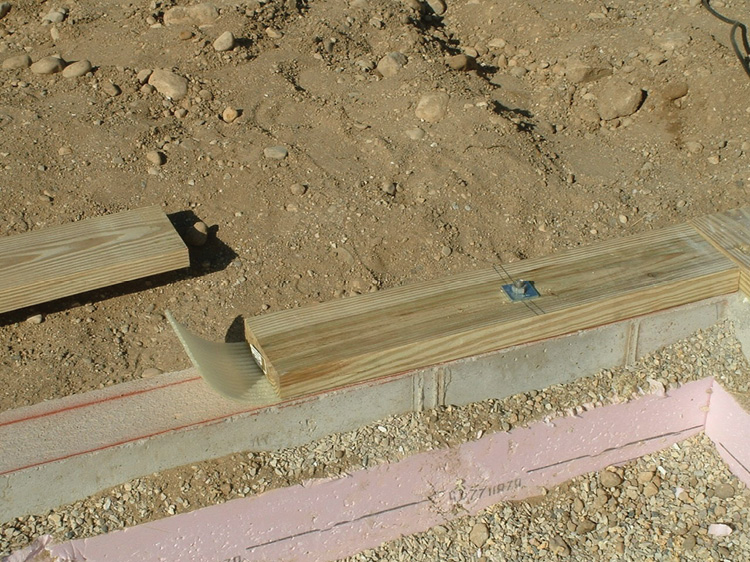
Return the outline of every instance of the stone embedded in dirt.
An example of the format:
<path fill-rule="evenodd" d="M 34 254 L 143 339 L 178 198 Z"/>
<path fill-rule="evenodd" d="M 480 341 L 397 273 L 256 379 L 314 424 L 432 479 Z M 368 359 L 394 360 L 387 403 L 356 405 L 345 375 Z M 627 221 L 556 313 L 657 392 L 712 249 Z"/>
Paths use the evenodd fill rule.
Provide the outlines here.
<path fill-rule="evenodd" d="M 565 65 L 565 76 L 571 83 L 581 84 L 598 80 L 608 76 L 612 75 L 612 69 L 608 67 L 586 63 L 576 58 L 570 58 Z"/>
<path fill-rule="evenodd" d="M 218 52 L 228 51 L 234 48 L 235 44 L 235 37 L 230 31 L 226 31 L 217 37 L 213 44 L 213 48 Z"/>
<path fill-rule="evenodd" d="M 388 195 L 393 196 L 397 193 L 397 186 L 395 182 L 389 181 L 384 181 L 381 187 L 382 191 Z"/>
<path fill-rule="evenodd" d="M 307 188 L 304 184 L 298 183 L 294 183 L 290 188 L 291 193 L 295 195 L 302 195 L 306 193 L 307 189 Z"/>
<path fill-rule="evenodd" d="M 438 15 L 443 15 L 447 10 L 447 3 L 443 0 L 427 0 L 427 3 L 434 13 Z"/>
<path fill-rule="evenodd" d="M 92 65 L 90 61 L 84 59 L 75 62 L 65 67 L 62 72 L 63 77 L 68 78 L 73 78 L 80 77 L 85 75 L 93 69 Z"/>
<path fill-rule="evenodd" d="M 27 68 L 32 65 L 32 60 L 29 55 L 25 54 L 18 54 L 10 57 L 4 60 L 2 64 L 2 68 L 7 70 L 16 69 L 22 69 Z"/>
<path fill-rule="evenodd" d="M 239 111 L 231 106 L 227 106 L 222 113 L 222 120 L 227 123 L 231 123 L 237 119 L 239 115 Z"/>
<path fill-rule="evenodd" d="M 61 71 L 65 68 L 65 63 L 61 58 L 54 56 L 49 56 L 43 58 L 32 64 L 31 63 L 30 70 L 34 73 L 43 75 L 56 73 Z"/>
<path fill-rule="evenodd" d="M 686 148 L 690 153 L 695 154 L 699 153 L 703 150 L 703 146 L 700 142 L 694 141 L 688 141 L 684 143 L 685 150 Z"/>
<path fill-rule="evenodd" d="M 43 23 L 50 23 L 54 24 L 63 22 L 68 12 L 66 8 L 54 8 L 43 17 Z"/>
<path fill-rule="evenodd" d="M 142 69 L 137 73 L 136 78 L 140 84 L 145 84 L 148 80 L 152 73 L 152 69 Z"/>
<path fill-rule="evenodd" d="M 166 164 L 166 155 L 159 151 L 150 151 L 146 153 L 146 157 L 147 161 L 155 165 L 160 166 Z"/>
<path fill-rule="evenodd" d="M 642 89 L 618 78 L 611 78 L 603 87 L 598 94 L 597 105 L 599 116 L 604 120 L 610 120 L 615 118 L 628 116 L 636 112 L 640 107 L 643 101 L 644 93 Z"/>
<path fill-rule="evenodd" d="M 275 146 L 271 147 L 264 148 L 264 156 L 270 159 L 281 160 L 287 157 L 288 151 L 286 147 L 282 146 Z"/>
<path fill-rule="evenodd" d="M 4 2 L 0 3 L 0 19 L 4 18 L 10 11 L 12 6 L 11 6 L 10 2 Z"/>
<path fill-rule="evenodd" d="M 472 544 L 478 548 L 482 547 L 486 543 L 490 536 L 490 531 L 486 524 L 482 522 L 479 522 L 474 525 L 470 531 L 469 538 Z"/>
<path fill-rule="evenodd" d="M 422 140 L 426 134 L 424 130 L 420 128 L 412 128 L 414 129 L 409 129 L 405 131 L 405 135 L 412 140 Z"/>
<path fill-rule="evenodd" d="M 677 81 L 675 82 L 671 82 L 665 86 L 662 92 L 662 96 L 668 101 L 672 101 L 684 97 L 688 92 L 688 84 L 683 81 Z"/>
<path fill-rule="evenodd" d="M 447 57 L 446 62 L 451 69 L 459 71 L 469 71 L 477 68 L 477 63 L 474 57 L 463 54 L 459 54 Z"/>
<path fill-rule="evenodd" d="M 43 316 L 41 314 L 37 314 L 32 316 L 31 316 L 26 319 L 26 322 L 30 324 L 41 324 L 43 320 Z"/>
<path fill-rule="evenodd" d="M 416 116 L 421 119 L 428 122 L 437 122 L 445 116 L 448 104 L 450 98 L 448 94 L 443 92 L 427 94 L 422 96 L 417 105 L 415 112 Z"/>
<path fill-rule="evenodd" d="M 111 97 L 114 97 L 121 94 L 121 90 L 119 86 L 109 81 L 107 81 L 100 87 L 103 92 Z"/>
<path fill-rule="evenodd" d="M 180 40 L 185 41 L 192 39 L 195 36 L 194 33 L 188 30 L 183 30 L 179 32 L 178 36 Z"/>
<path fill-rule="evenodd" d="M 188 245 L 195 247 L 204 246 L 208 238 L 209 231 L 207 225 L 201 221 L 197 221 L 188 229 L 185 235 L 185 240 Z"/>
<path fill-rule="evenodd" d="M 164 24 L 168 26 L 175 25 L 192 25 L 199 26 L 212 24 L 218 19 L 219 13 L 216 7 L 209 3 L 205 3 L 184 7 L 174 7 L 166 11 L 163 18 Z"/>
<path fill-rule="evenodd" d="M 396 75 L 399 71 L 402 68 L 407 64 L 408 60 L 404 54 L 400 52 L 391 52 L 381 58 L 377 65 L 376 70 L 384 77 L 388 77 Z"/>
<path fill-rule="evenodd" d="M 177 74 L 167 70 L 159 69 L 155 69 L 150 75 L 148 79 L 148 84 L 152 85 L 161 94 L 173 100 L 177 101 L 183 99 L 187 94 L 187 88 L 188 84 L 187 79 Z"/>
<path fill-rule="evenodd" d="M 690 43 L 691 39 L 690 35 L 682 31 L 676 31 L 667 33 L 655 38 L 655 43 L 662 49 L 669 51 L 686 47 Z"/>
<path fill-rule="evenodd" d="M 727 499 L 733 497 L 735 493 L 735 490 L 731 484 L 722 483 L 715 487 L 714 492 L 715 497 L 722 499 Z"/>
<path fill-rule="evenodd" d="M 610 488 L 614 488 L 620 485 L 623 481 L 622 477 L 614 471 L 608 470 L 602 470 L 599 475 L 600 483 L 605 487 Z"/>

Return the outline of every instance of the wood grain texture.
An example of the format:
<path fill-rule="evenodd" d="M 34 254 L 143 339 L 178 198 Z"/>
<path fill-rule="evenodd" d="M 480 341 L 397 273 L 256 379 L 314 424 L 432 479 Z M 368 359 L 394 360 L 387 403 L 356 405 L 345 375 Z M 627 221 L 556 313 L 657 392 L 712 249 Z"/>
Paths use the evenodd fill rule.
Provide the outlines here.
<path fill-rule="evenodd" d="M 489 269 L 302 308 L 246 319 L 246 340 L 262 354 L 267 375 L 283 399 L 453 360 L 609 323 L 738 290 L 739 267 L 710 244 L 691 226 L 683 225 L 627 239 L 607 242 L 593 247 L 572 250 L 554 256 L 519 262 L 501 268 Z M 505 271 L 514 279 L 532 280 L 542 296 L 528 303 L 510 301 L 500 287 L 507 282 Z"/>
<path fill-rule="evenodd" d="M 0 239 L 0 313 L 123 282 L 188 266 L 189 260 L 187 248 L 162 210 L 157 207 L 148 207 L 90 219 Z"/>
<path fill-rule="evenodd" d="M 691 224 L 707 239 L 737 264 L 740 269 L 740 280 L 739 289 L 750 296 L 750 207 L 741 208 L 702 217 L 692 220 Z"/>

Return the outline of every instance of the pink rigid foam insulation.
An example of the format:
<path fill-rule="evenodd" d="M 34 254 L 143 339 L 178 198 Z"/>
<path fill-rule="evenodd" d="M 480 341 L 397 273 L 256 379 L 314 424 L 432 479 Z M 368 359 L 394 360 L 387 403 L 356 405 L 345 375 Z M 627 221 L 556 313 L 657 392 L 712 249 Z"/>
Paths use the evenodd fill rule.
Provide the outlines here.
<path fill-rule="evenodd" d="M 131 561 L 179 561 L 326 560 L 345 556 L 406 534 L 414 533 L 445 522 L 462 513 L 474 513 L 498 501 L 533 496 L 576 475 L 618 464 L 667 447 L 704 429 L 711 379 L 690 383 L 663 396 L 649 395 L 631 402 L 595 408 L 575 416 L 554 419 L 504 433 L 496 433 L 453 448 L 426 452 L 339 478 L 319 480 L 213 506 L 96 537 L 46 547 L 62 560 Z"/>
<path fill-rule="evenodd" d="M 750 487 L 750 414 L 724 389 L 719 384 L 715 383 L 712 388 L 709 414 L 706 421 L 705 433 L 715 444 L 718 452 L 736 476 Z"/>

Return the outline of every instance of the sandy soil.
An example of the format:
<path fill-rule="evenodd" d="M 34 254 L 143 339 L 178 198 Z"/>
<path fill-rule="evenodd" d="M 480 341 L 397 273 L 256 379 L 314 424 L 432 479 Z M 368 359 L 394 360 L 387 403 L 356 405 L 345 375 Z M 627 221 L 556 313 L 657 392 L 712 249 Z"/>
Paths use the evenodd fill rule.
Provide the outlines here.
<path fill-rule="evenodd" d="M 680 222 L 696 216 L 745 204 L 748 179 L 748 80 L 729 46 L 729 29 L 693 1 L 613 2 L 538 0 L 511 2 L 449 0 L 444 14 L 441 0 L 216 1 L 198 10 L 178 10 L 188 2 L 38 1 L 16 0 L 0 22 L 0 60 L 12 59 L 0 71 L 0 232 L 6 236 L 145 205 L 161 205 L 181 230 L 200 218 L 213 228 L 207 245 L 193 249 L 191 270 L 96 292 L 4 315 L 0 324 L 0 411 L 189 365 L 161 313 L 167 308 L 202 335 L 218 340 L 233 337 L 238 318 L 536 256 Z M 34 73 L 19 54 L 36 61 L 55 54 L 68 63 L 88 59 L 94 68 L 80 77 Z M 147 72 L 164 68 L 186 79 L 187 92 L 171 91 Z M 232 50 L 217 51 L 213 41 L 228 30 L 236 37 Z M 740 18 L 744 5 L 715 3 L 723 12 Z M 41 324 L 24 321 L 41 313 Z"/>

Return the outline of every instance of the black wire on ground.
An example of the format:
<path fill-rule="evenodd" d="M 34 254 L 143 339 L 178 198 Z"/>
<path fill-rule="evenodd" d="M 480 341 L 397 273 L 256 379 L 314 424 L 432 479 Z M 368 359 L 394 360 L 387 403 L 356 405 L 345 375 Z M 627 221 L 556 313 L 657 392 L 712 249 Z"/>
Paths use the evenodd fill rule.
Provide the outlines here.
<path fill-rule="evenodd" d="M 730 40 L 735 53 L 747 75 L 750 77 L 750 44 L 747 35 L 747 28 L 743 23 L 726 17 L 716 11 L 710 4 L 710 0 L 702 0 L 702 4 L 706 10 L 721 21 L 733 25 L 730 34 Z M 744 49 L 744 55 L 742 52 L 736 38 L 736 33 L 738 29 L 741 31 L 741 36 Z"/>

